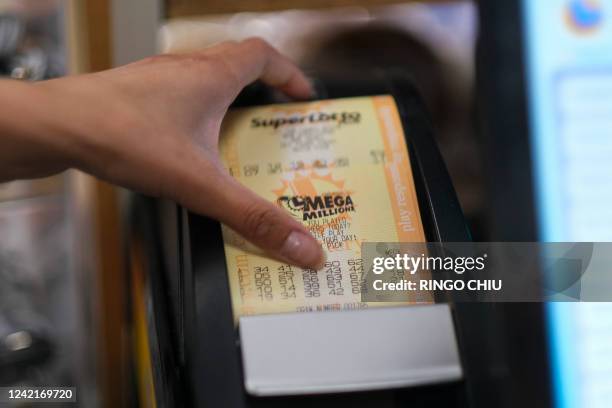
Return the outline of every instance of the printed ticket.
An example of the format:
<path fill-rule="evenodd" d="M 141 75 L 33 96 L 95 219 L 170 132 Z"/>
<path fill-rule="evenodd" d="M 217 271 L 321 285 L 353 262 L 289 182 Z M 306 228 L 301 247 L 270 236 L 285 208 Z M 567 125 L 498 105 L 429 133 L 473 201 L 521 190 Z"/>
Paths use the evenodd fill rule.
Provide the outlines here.
<path fill-rule="evenodd" d="M 361 254 L 361 242 L 425 242 L 409 158 L 399 115 L 393 98 L 385 95 L 271 105 L 230 110 L 223 123 L 220 142 L 220 152 L 226 167 L 240 182 L 266 199 L 280 206 L 309 229 L 327 253 L 327 261 L 322 269 L 317 271 L 298 268 L 269 259 L 227 226 L 222 228 L 234 316 L 268 313 L 358 309 L 381 304 L 361 302 L 361 292 L 367 289 L 363 283 L 364 266 Z M 403 304 L 431 302 L 429 293 L 408 296 Z"/>

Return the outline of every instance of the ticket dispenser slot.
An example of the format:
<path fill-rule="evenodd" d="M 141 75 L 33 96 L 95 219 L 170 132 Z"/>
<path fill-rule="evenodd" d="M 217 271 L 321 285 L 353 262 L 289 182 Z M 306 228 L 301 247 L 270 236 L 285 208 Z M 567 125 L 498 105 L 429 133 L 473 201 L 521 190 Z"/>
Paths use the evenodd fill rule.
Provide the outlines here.
<path fill-rule="evenodd" d="M 461 348 L 456 335 L 456 318 L 448 304 L 429 304 L 344 311 L 271 313 L 250 315 L 236 312 L 232 305 L 232 293 L 236 290 L 230 285 L 221 228 L 217 222 L 198 216 L 171 204 L 149 203 L 145 207 L 150 208 L 159 222 L 158 235 L 175 237 L 172 242 L 158 245 L 151 252 L 163 253 L 161 272 L 151 274 L 151 281 L 163 282 L 153 286 L 153 309 L 158 308 L 165 314 L 153 314 L 156 328 L 165 326 L 170 334 L 163 344 L 152 345 L 154 378 L 164 378 L 154 382 L 158 399 L 181 400 L 187 405 L 247 407 L 254 406 L 300 406 L 300 397 L 325 407 L 327 402 L 335 406 L 403 406 L 412 400 L 404 391 L 407 387 L 452 382 L 462 378 Z M 469 242 L 470 237 L 451 182 L 432 135 L 430 123 L 415 89 L 408 78 L 393 72 L 380 72 L 358 80 L 348 78 L 319 80 L 317 84 L 319 97 L 324 98 L 376 95 L 391 95 L 396 103 L 404 132 L 424 235 L 427 242 Z M 261 105 L 275 102 L 275 96 L 265 88 L 254 87 L 239 96 L 235 106 Z M 463 389 L 450 387 L 448 393 L 461 393 Z M 168 367 L 170 360 L 176 368 Z"/>
<path fill-rule="evenodd" d="M 461 370 L 450 311 L 446 305 L 421 306 L 372 309 L 362 311 L 265 315 L 246 317 L 241 318 L 239 323 L 245 388 L 250 394 L 261 396 L 296 395 L 381 390 L 456 380 L 461 378 Z"/>

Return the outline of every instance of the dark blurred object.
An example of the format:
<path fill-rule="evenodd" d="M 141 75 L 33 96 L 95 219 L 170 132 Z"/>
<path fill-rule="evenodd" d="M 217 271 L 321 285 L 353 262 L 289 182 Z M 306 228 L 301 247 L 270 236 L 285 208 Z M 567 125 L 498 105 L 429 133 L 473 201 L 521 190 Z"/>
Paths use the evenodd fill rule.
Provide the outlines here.
<path fill-rule="evenodd" d="M 378 22 L 373 22 L 341 30 L 327 37 L 305 56 L 303 64 L 308 68 L 337 75 L 354 75 L 374 69 L 390 69 L 399 70 L 412 77 L 431 114 L 433 124 L 436 130 L 436 139 L 451 175 L 464 212 L 469 221 L 475 240 L 484 240 L 483 226 L 485 215 L 481 158 L 481 146 L 476 137 L 473 100 L 470 85 L 466 86 L 462 81 L 471 80 L 458 71 L 457 67 L 449 63 L 439 56 L 440 51 L 416 35 L 405 29 Z"/>
<path fill-rule="evenodd" d="M 48 68 L 46 57 L 42 50 L 34 48 L 12 57 L 7 65 L 7 71 L 12 79 L 27 80 L 32 80 L 32 81 L 45 79 Z"/>
<path fill-rule="evenodd" d="M 61 22 L 63 17 L 61 7 L 48 7 L 35 13 L 30 13 L 26 7 L 14 7 L 4 14 L 0 11 L 0 76 L 23 80 L 41 80 L 63 75 L 65 70 L 64 51 L 62 44 L 62 36 Z"/>
<path fill-rule="evenodd" d="M 315 69 L 319 72 L 335 74 L 355 75 L 360 72 L 367 72 L 373 69 L 399 69 L 411 76 L 430 112 L 436 122 L 443 120 L 451 113 L 451 101 L 448 97 L 448 84 L 443 74 L 441 62 L 427 45 L 408 32 L 387 25 L 374 23 L 339 32 L 326 40 L 312 51 L 305 59 L 304 65 L 309 69 Z"/>
<path fill-rule="evenodd" d="M 533 213 L 533 195 L 526 99 L 523 35 L 521 1 L 481 0 L 479 4 L 481 30 L 478 39 L 477 73 L 479 120 L 485 144 L 485 174 L 487 184 L 489 240 L 505 242 L 537 241 L 535 217 Z M 551 380 L 548 359 L 550 352 L 546 345 L 546 322 L 544 318 L 544 304 L 538 303 L 489 303 L 490 311 L 482 316 L 480 330 L 486 334 L 478 345 L 482 351 L 479 370 L 474 382 L 476 392 L 474 396 L 478 407 L 552 407 Z"/>
<path fill-rule="evenodd" d="M 8 334 L 0 340 L 0 383 L 5 384 L 11 384 L 16 383 L 28 378 L 29 372 L 39 366 L 48 362 L 53 352 L 53 346 L 48 338 L 28 331 L 23 330 Z"/>
<path fill-rule="evenodd" d="M 24 47 L 26 27 L 25 20 L 14 14 L 0 14 L 0 76 L 7 76 L 14 79 L 33 80 L 39 80 L 45 78 L 47 70 L 47 63 L 45 54 L 39 47 Z"/>
<path fill-rule="evenodd" d="M 25 27 L 24 27 L 22 22 L 16 15 L 8 14 L 0 15 L 0 58 L 6 58 L 11 56 L 16 53 L 18 47 L 21 41 Z"/>

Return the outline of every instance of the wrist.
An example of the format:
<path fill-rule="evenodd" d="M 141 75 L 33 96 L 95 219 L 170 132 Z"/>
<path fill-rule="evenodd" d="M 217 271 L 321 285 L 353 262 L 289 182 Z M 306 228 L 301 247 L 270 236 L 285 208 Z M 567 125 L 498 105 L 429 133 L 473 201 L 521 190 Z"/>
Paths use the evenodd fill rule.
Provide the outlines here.
<path fill-rule="evenodd" d="M 52 117 L 47 100 L 33 84 L 14 80 L 0 80 L 0 105 L 3 109 L 0 113 L 0 165 L 0 181 L 6 181 L 22 178 L 32 178 L 44 176 L 56 173 L 68 167 L 62 146 L 61 133 L 61 126 L 54 125 L 59 119 Z"/>
<path fill-rule="evenodd" d="M 31 85 L 31 92 L 29 96 L 35 105 L 32 109 L 32 116 L 41 130 L 44 134 L 42 142 L 49 149 L 49 153 L 61 160 L 69 167 L 77 167 L 87 150 L 87 138 L 91 130 L 91 123 L 102 123 L 99 117 L 97 122 L 91 122 L 92 116 L 89 111 L 91 103 L 85 98 L 81 98 L 72 91 L 69 86 L 70 81 L 60 79 L 38 82 Z"/>
<path fill-rule="evenodd" d="M 45 129 L 52 129 L 53 148 L 60 152 L 69 167 L 74 167 L 93 174 L 105 163 L 112 164 L 116 158 L 116 150 L 119 145 L 116 141 L 118 135 L 133 127 L 127 124 L 123 114 L 127 108 L 120 98 L 121 94 L 112 82 L 107 82 L 101 77 L 94 78 L 96 74 L 68 77 L 36 83 L 34 87 L 45 110 L 41 116 Z"/>

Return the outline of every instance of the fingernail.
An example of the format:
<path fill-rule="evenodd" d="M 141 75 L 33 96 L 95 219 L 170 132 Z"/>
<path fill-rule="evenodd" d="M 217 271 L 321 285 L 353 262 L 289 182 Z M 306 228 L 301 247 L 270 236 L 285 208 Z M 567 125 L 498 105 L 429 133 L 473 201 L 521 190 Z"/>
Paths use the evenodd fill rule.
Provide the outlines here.
<path fill-rule="evenodd" d="M 316 79 L 312 77 L 308 76 L 306 79 L 308 83 L 309 89 L 309 98 L 312 99 L 316 99 L 318 95 L 317 88 L 318 88 Z"/>
<path fill-rule="evenodd" d="M 292 231 L 286 239 L 281 248 L 281 255 L 293 262 L 299 265 L 311 268 L 320 269 L 323 265 L 325 258 L 323 251 L 315 239 L 299 231 Z"/>

